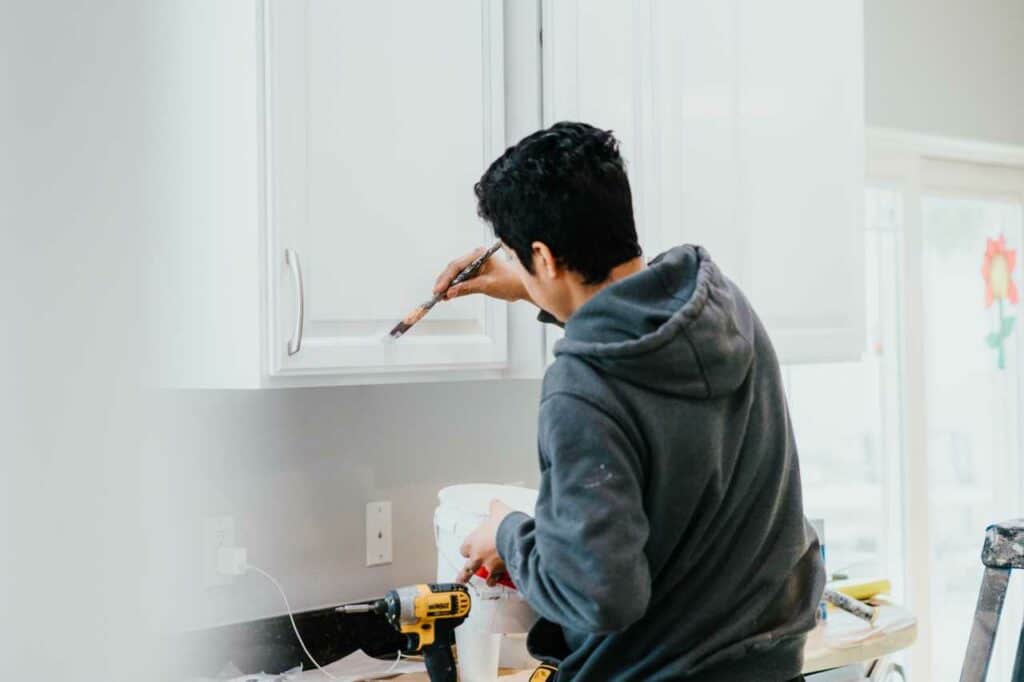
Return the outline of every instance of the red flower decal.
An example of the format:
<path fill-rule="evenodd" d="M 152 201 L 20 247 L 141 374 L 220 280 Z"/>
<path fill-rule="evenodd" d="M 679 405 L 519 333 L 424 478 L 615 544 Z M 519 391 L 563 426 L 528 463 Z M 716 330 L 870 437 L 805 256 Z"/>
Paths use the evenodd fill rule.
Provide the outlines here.
<path fill-rule="evenodd" d="M 1019 299 L 1018 291 L 1012 276 L 1016 262 L 1016 250 L 1006 248 L 1005 235 L 1001 235 L 995 239 L 988 239 L 981 272 L 986 284 L 985 291 L 985 305 L 987 309 L 996 299 L 1007 299 L 1011 304 L 1017 304 Z"/>

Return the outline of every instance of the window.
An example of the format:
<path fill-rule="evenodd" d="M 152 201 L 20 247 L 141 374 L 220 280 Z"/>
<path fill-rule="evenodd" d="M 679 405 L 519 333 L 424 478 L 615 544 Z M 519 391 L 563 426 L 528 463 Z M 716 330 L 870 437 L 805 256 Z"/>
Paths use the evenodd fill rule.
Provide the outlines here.
<path fill-rule="evenodd" d="M 912 681 L 958 679 L 983 572 L 979 556 L 987 524 L 1024 515 L 1021 415 L 1022 324 L 1016 287 L 1024 286 L 1019 255 L 1024 257 L 1024 150 L 879 132 L 869 134 L 869 188 L 865 193 L 865 223 L 867 328 L 863 355 L 858 362 L 784 367 L 788 397 L 801 459 L 807 514 L 825 518 L 829 572 L 860 576 L 884 574 L 893 580 L 895 597 L 908 605 L 920 619 L 918 641 L 906 657 Z M 1024 581 L 1012 579 L 989 677 L 1009 680 L 1024 610 Z"/>
<path fill-rule="evenodd" d="M 935 679 L 956 679 L 962 662 L 982 575 L 979 553 L 983 528 L 991 522 L 1017 517 L 1021 513 L 1018 426 L 1019 332 L 1015 306 L 1006 296 L 1011 281 L 1020 282 L 1019 267 L 1004 272 L 1007 251 L 1021 248 L 1022 205 L 988 199 L 925 195 L 922 199 L 922 293 L 924 312 L 928 493 L 930 513 L 932 645 Z M 1005 635 L 993 663 L 990 679 L 1009 679 L 1020 618 L 1019 599 L 1010 598 L 1004 611 Z M 986 260 L 997 295 L 986 304 L 986 283 L 981 274 Z"/>

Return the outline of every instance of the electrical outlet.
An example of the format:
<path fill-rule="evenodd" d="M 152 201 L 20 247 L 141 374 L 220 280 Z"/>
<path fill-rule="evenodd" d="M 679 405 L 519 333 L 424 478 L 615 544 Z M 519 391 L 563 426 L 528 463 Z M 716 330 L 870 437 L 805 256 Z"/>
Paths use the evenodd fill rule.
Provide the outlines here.
<path fill-rule="evenodd" d="M 368 567 L 392 563 L 392 509 L 390 501 L 369 502 L 366 506 L 366 563 Z"/>
<path fill-rule="evenodd" d="M 204 587 L 209 588 L 232 584 L 233 576 L 221 574 L 218 570 L 218 550 L 223 547 L 231 547 L 235 545 L 235 528 L 233 516 L 217 516 L 204 519 L 203 526 L 202 569 Z"/>

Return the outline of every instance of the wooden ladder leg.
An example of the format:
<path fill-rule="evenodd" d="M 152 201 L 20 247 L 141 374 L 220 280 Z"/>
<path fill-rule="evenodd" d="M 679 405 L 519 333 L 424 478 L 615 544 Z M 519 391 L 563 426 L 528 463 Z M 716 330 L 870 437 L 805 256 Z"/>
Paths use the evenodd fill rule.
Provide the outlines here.
<path fill-rule="evenodd" d="M 959 682 L 985 682 L 1005 597 L 1010 573 L 1010 568 L 996 568 L 986 567 L 982 582 L 966 654 Z M 1020 679 L 1015 675 L 1013 679 L 1016 682 Z"/>

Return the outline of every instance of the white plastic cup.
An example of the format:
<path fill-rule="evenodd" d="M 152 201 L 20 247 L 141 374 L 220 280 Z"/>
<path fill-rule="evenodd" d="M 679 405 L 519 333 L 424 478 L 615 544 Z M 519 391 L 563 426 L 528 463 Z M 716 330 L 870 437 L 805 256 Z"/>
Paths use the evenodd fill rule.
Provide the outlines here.
<path fill-rule="evenodd" d="M 475 627 L 468 618 L 455 632 L 458 657 L 457 663 L 460 682 L 497 682 L 502 634 L 492 633 L 485 629 Z"/>

